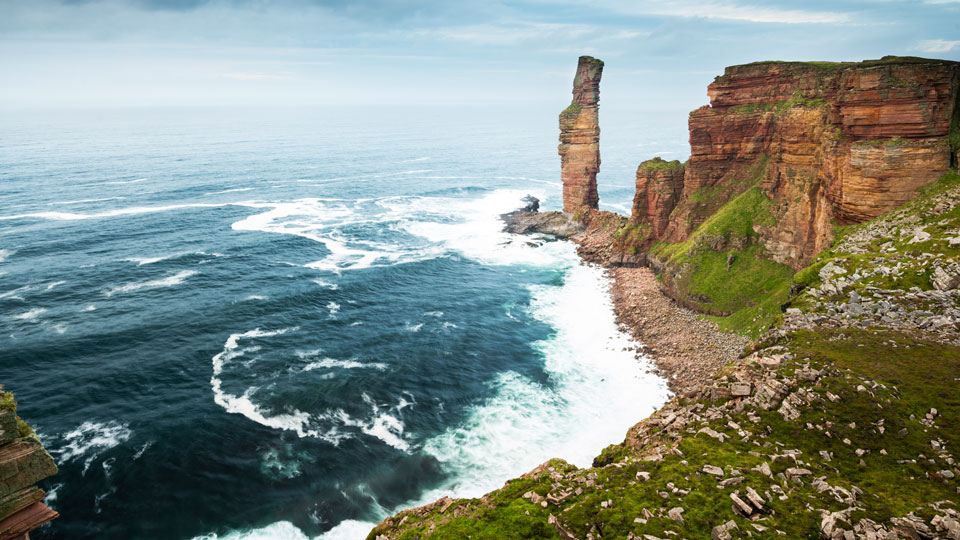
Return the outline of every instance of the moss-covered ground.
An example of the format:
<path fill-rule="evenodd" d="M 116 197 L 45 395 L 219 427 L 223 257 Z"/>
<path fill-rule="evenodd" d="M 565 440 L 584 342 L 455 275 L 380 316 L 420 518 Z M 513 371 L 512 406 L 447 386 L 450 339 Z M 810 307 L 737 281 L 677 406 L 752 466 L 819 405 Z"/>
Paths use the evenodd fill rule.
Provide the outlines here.
<path fill-rule="evenodd" d="M 646 432 L 638 441 L 609 446 L 591 468 L 579 470 L 557 459 L 481 499 L 456 501 L 442 513 L 439 506 L 424 512 L 414 510 L 394 517 L 390 525 L 383 524 L 368 537 L 386 533 L 390 538 L 555 538 L 560 536 L 550 517 L 575 538 L 610 538 L 645 537 L 707 538 L 716 525 L 732 520 L 755 538 L 820 538 L 821 511 L 836 512 L 855 507 L 843 524 L 849 528 L 864 517 L 878 523 L 913 512 L 930 519 L 935 511 L 926 502 L 957 500 L 956 483 L 943 477 L 941 471 L 953 469 L 952 456 L 933 447 L 931 441 L 948 450 L 960 437 L 960 393 L 955 391 L 955 379 L 960 370 L 960 347 L 888 330 L 800 331 L 766 344 L 792 352 L 792 357 L 772 371 L 759 365 L 745 367 L 748 377 L 775 379 L 791 386 L 792 394 L 805 396 L 796 418 L 787 420 L 779 410 L 762 410 L 756 402 L 698 397 L 677 403 L 667 411 L 678 418 L 667 424 L 666 411 L 633 429 Z M 765 499 L 754 521 L 733 513 L 730 493 L 743 497 L 749 486 Z M 543 496 L 571 492 L 558 505 Z M 672 508 L 682 508 L 682 522 L 668 516 Z M 818 376 L 801 380 L 800 373 L 813 371 Z M 707 466 L 719 467 L 721 474 L 706 473 Z M 407 516 L 403 527 L 392 526 Z M 721 442 L 705 429 L 724 437 Z"/>

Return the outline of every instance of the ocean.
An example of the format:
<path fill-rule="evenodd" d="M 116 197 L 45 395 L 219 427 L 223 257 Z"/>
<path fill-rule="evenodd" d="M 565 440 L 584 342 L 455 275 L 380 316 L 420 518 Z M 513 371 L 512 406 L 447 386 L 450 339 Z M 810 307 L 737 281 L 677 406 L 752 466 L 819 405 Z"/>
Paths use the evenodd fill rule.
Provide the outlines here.
<path fill-rule="evenodd" d="M 31 535 L 36 539 L 120 539 L 363 538 L 375 523 L 398 510 L 446 496 L 477 497 L 554 456 L 586 467 L 605 445 L 621 441 L 627 428 L 656 409 L 670 394 L 616 323 L 602 269 L 580 263 L 570 242 L 502 234 L 498 214 L 515 209 L 527 193 L 539 197 L 544 210 L 561 207 L 556 116 L 561 107 L 215 108 L 8 111 L 0 116 L 0 382 L 18 398 L 20 415 L 34 427 L 61 470 L 43 484 L 49 505 L 62 516 Z M 654 155 L 686 159 L 685 113 L 606 112 L 601 104 L 601 208 L 628 213 L 637 163 Z"/>

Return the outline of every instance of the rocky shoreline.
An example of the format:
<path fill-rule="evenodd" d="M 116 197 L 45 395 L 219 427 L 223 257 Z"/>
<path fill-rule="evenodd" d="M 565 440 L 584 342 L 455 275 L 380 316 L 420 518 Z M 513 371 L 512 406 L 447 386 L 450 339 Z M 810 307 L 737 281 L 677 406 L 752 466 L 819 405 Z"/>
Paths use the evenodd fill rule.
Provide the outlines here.
<path fill-rule="evenodd" d="M 712 322 L 704 319 L 696 312 L 680 305 L 668 295 L 652 270 L 636 261 L 624 266 L 624 253 L 609 248 L 615 243 L 612 232 L 622 227 L 627 218 L 612 213 L 592 210 L 585 213 L 579 220 L 560 211 L 539 212 L 539 201 L 529 196 L 524 201 L 525 207 L 501 216 L 505 224 L 505 231 L 517 234 L 539 233 L 573 241 L 583 262 L 603 265 L 612 281 L 611 294 L 618 323 L 640 343 L 642 353 L 653 361 L 657 372 L 666 378 L 671 391 L 681 395 L 707 383 L 722 367 L 736 361 L 750 341 L 749 337 L 722 331 Z"/>
<path fill-rule="evenodd" d="M 648 268 L 615 267 L 607 270 L 613 281 L 611 291 L 617 320 L 641 345 L 643 353 L 652 360 L 660 374 L 666 378 L 671 390 L 678 395 L 683 395 L 710 381 L 722 367 L 736 361 L 751 340 L 743 336 L 720 331 L 714 323 L 703 319 L 694 312 L 678 305 L 665 294 L 653 272 Z"/>

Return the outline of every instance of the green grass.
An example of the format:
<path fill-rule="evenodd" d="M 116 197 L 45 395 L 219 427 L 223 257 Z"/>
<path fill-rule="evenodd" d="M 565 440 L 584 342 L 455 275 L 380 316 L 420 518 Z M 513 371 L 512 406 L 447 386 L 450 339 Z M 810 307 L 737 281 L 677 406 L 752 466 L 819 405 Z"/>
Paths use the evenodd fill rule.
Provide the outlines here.
<path fill-rule="evenodd" d="M 689 197 L 690 202 L 709 205 L 727 193 L 726 187 L 721 186 L 704 186 L 696 189 L 692 191 Z"/>
<path fill-rule="evenodd" d="M 560 113 L 561 118 L 568 118 L 575 117 L 580 114 L 582 109 L 581 105 L 575 102 L 573 102 Z"/>
<path fill-rule="evenodd" d="M 711 237 L 720 237 L 727 241 L 737 238 L 742 238 L 749 241 L 759 236 L 753 229 L 753 225 L 771 225 L 773 219 L 770 214 L 771 202 L 759 188 L 754 187 L 742 193 L 715 212 L 683 242 L 672 244 L 661 244 L 657 254 L 668 258 L 669 262 L 680 262 L 681 257 L 689 256 L 703 249 Z"/>
<path fill-rule="evenodd" d="M 744 251 L 727 253 L 705 252 L 699 256 L 691 280 L 692 285 L 690 289 L 694 296 L 710 300 L 701 303 L 701 307 L 730 314 L 725 316 L 706 316 L 719 326 L 721 330 L 739 333 L 756 338 L 781 316 L 780 306 L 788 301 L 793 270 L 789 267 L 762 257 L 759 246 L 752 246 Z M 734 263 L 727 270 L 726 259 L 732 253 Z"/>
<path fill-rule="evenodd" d="M 745 114 L 763 112 L 772 112 L 779 114 L 795 108 L 819 108 L 827 106 L 827 102 L 821 98 L 806 98 L 798 89 L 790 99 L 781 101 L 771 102 L 760 102 L 743 104 L 731 107 L 725 112 L 737 114 Z"/>
<path fill-rule="evenodd" d="M 14 396 L 12 393 L 4 391 L 2 385 L 0 385 L 0 410 L 16 412 L 17 404 Z M 35 435 L 34 430 L 18 416 L 16 418 L 19 437 L 25 437 Z"/>
<path fill-rule="evenodd" d="M 442 514 L 436 509 L 422 517 L 410 514 L 400 539 L 509 538 L 557 538 L 554 528 L 545 525 L 551 513 L 576 537 L 622 538 L 647 534 L 658 537 L 705 538 L 713 527 L 732 518 L 742 531 L 753 531 L 748 521 L 733 515 L 728 494 L 751 486 L 763 495 L 778 485 L 788 495 L 767 500 L 765 518 L 759 522 L 770 529 L 759 538 L 777 538 L 776 529 L 784 532 L 787 538 L 819 538 L 820 508 L 835 512 L 848 506 L 814 487 L 811 479 L 821 477 L 831 486 L 862 489 L 852 521 L 865 517 L 880 522 L 912 512 L 929 517 L 928 501 L 955 500 L 954 484 L 938 480 L 936 473 L 951 466 L 930 449 L 930 439 L 939 438 L 949 446 L 960 439 L 960 423 L 950 421 L 960 413 L 960 393 L 956 393 L 954 378 L 960 370 L 960 348 L 902 333 L 864 329 L 797 332 L 776 341 L 794 353 L 778 370 L 781 380 L 792 378 L 803 363 L 824 373 L 817 383 L 805 383 L 812 401 L 795 421 L 786 421 L 778 411 L 726 409 L 728 414 L 749 436 L 742 439 L 723 417 L 695 421 L 682 432 L 665 432 L 655 425 L 645 427 L 646 437 L 609 446 L 590 469 L 579 470 L 559 460 L 550 461 L 549 468 L 513 481 L 482 499 L 458 501 Z M 545 496 L 555 484 L 564 487 L 583 486 L 582 493 L 556 505 L 541 506 L 522 497 L 528 490 Z M 732 489 L 718 486 L 719 478 L 701 472 L 706 463 L 724 468 L 724 477 L 743 476 L 743 482 Z M 644 523 L 635 521 L 645 509 L 657 514 L 675 506 L 684 508 L 683 523 L 655 516 Z M 777 479 L 778 475 L 798 465 L 814 472 L 801 483 Z M 731 437 L 721 443 L 696 430 L 707 426 Z M 941 413 L 933 427 L 919 422 L 932 407 Z M 638 459 L 656 447 L 666 454 L 659 462 Z M 797 461 L 769 457 L 789 450 L 798 451 Z M 772 468 L 772 480 L 752 469 L 765 462 Z M 686 404 L 709 408 L 722 404 L 704 399 Z M 382 525 L 367 538 L 389 531 L 391 527 Z M 637 471 L 649 472 L 650 480 L 638 481 Z M 827 399 L 827 391 L 840 397 L 838 402 Z M 828 461 L 820 455 L 821 450 L 833 454 Z"/>
<path fill-rule="evenodd" d="M 721 329 L 756 337 L 770 326 L 781 314 L 780 306 L 788 301 L 793 271 L 790 267 L 773 261 L 765 256 L 763 248 L 757 242 L 758 235 L 753 226 L 775 224 L 771 211 L 772 203 L 759 188 L 752 187 L 714 212 L 685 242 L 672 244 L 662 243 L 653 246 L 651 253 L 672 267 L 686 269 L 682 279 L 672 282 L 678 292 L 686 297 L 690 306 L 711 314 L 710 319 L 715 321 Z"/>
<path fill-rule="evenodd" d="M 614 250 L 638 254 L 642 245 L 650 235 L 651 227 L 648 223 L 639 223 L 627 222 L 613 232 Z"/>
<path fill-rule="evenodd" d="M 935 480 L 927 476 L 948 466 L 944 463 L 931 463 L 921 460 L 914 464 L 897 463 L 901 460 L 915 460 L 920 453 L 935 457 L 928 444 L 933 437 L 955 442 L 960 441 L 960 423 L 951 420 L 960 415 L 960 393 L 956 392 L 955 376 L 960 370 L 960 347 L 888 330 L 866 329 L 820 330 L 795 333 L 787 344 L 798 358 L 810 358 L 813 364 L 834 365 L 852 378 L 833 377 L 822 381 L 826 389 L 833 389 L 841 399 L 839 403 L 824 402 L 822 411 L 810 411 L 808 420 L 802 417 L 798 422 L 833 422 L 832 437 L 801 437 L 793 440 L 805 453 L 818 451 L 829 445 L 836 457 L 831 464 L 844 472 L 844 480 L 861 488 L 870 495 L 861 500 L 868 514 L 885 519 L 915 510 L 919 501 L 956 500 L 953 486 Z M 861 376 L 882 382 L 887 388 L 870 388 L 874 395 L 855 390 Z M 936 408 L 941 416 L 934 430 L 926 427 L 918 421 L 932 408 Z M 852 448 L 871 450 L 865 457 L 866 467 L 860 466 Z M 786 433 L 795 424 L 772 427 Z M 880 420 L 884 421 L 885 432 L 881 434 L 875 427 Z M 855 446 L 841 444 L 844 437 L 855 441 Z M 901 429 L 907 429 L 907 435 L 898 435 Z"/>
<path fill-rule="evenodd" d="M 17 404 L 12 393 L 4 391 L 2 385 L 0 385 L 0 409 L 11 411 L 15 411 Z"/>
<path fill-rule="evenodd" d="M 680 170 L 684 165 L 679 160 L 667 161 L 659 157 L 655 157 L 655 158 L 642 162 L 640 166 L 640 170 Z"/>

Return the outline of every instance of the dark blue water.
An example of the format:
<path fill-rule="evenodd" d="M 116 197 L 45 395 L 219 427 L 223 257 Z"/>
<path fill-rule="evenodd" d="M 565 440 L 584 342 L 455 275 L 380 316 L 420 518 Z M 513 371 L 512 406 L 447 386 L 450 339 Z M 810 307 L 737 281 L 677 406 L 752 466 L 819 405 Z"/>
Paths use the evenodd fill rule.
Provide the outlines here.
<path fill-rule="evenodd" d="M 0 382 L 17 395 L 22 416 L 33 425 L 60 466 L 60 474 L 44 483 L 49 503 L 63 516 L 36 533 L 35 538 L 362 538 L 373 523 L 399 508 L 448 494 L 476 496 L 554 456 L 582 465 L 665 399 L 665 387 L 628 348 L 635 346 L 615 326 L 601 270 L 579 264 L 571 244 L 502 234 L 496 217 L 533 192 L 549 209 L 560 206 L 555 110 L 422 110 L 148 110 L 11 112 L 0 119 Z M 676 152 L 683 148 L 682 134 L 646 132 L 626 122 L 607 130 L 601 196 L 610 209 L 629 208 L 635 164 L 655 150 Z"/>

